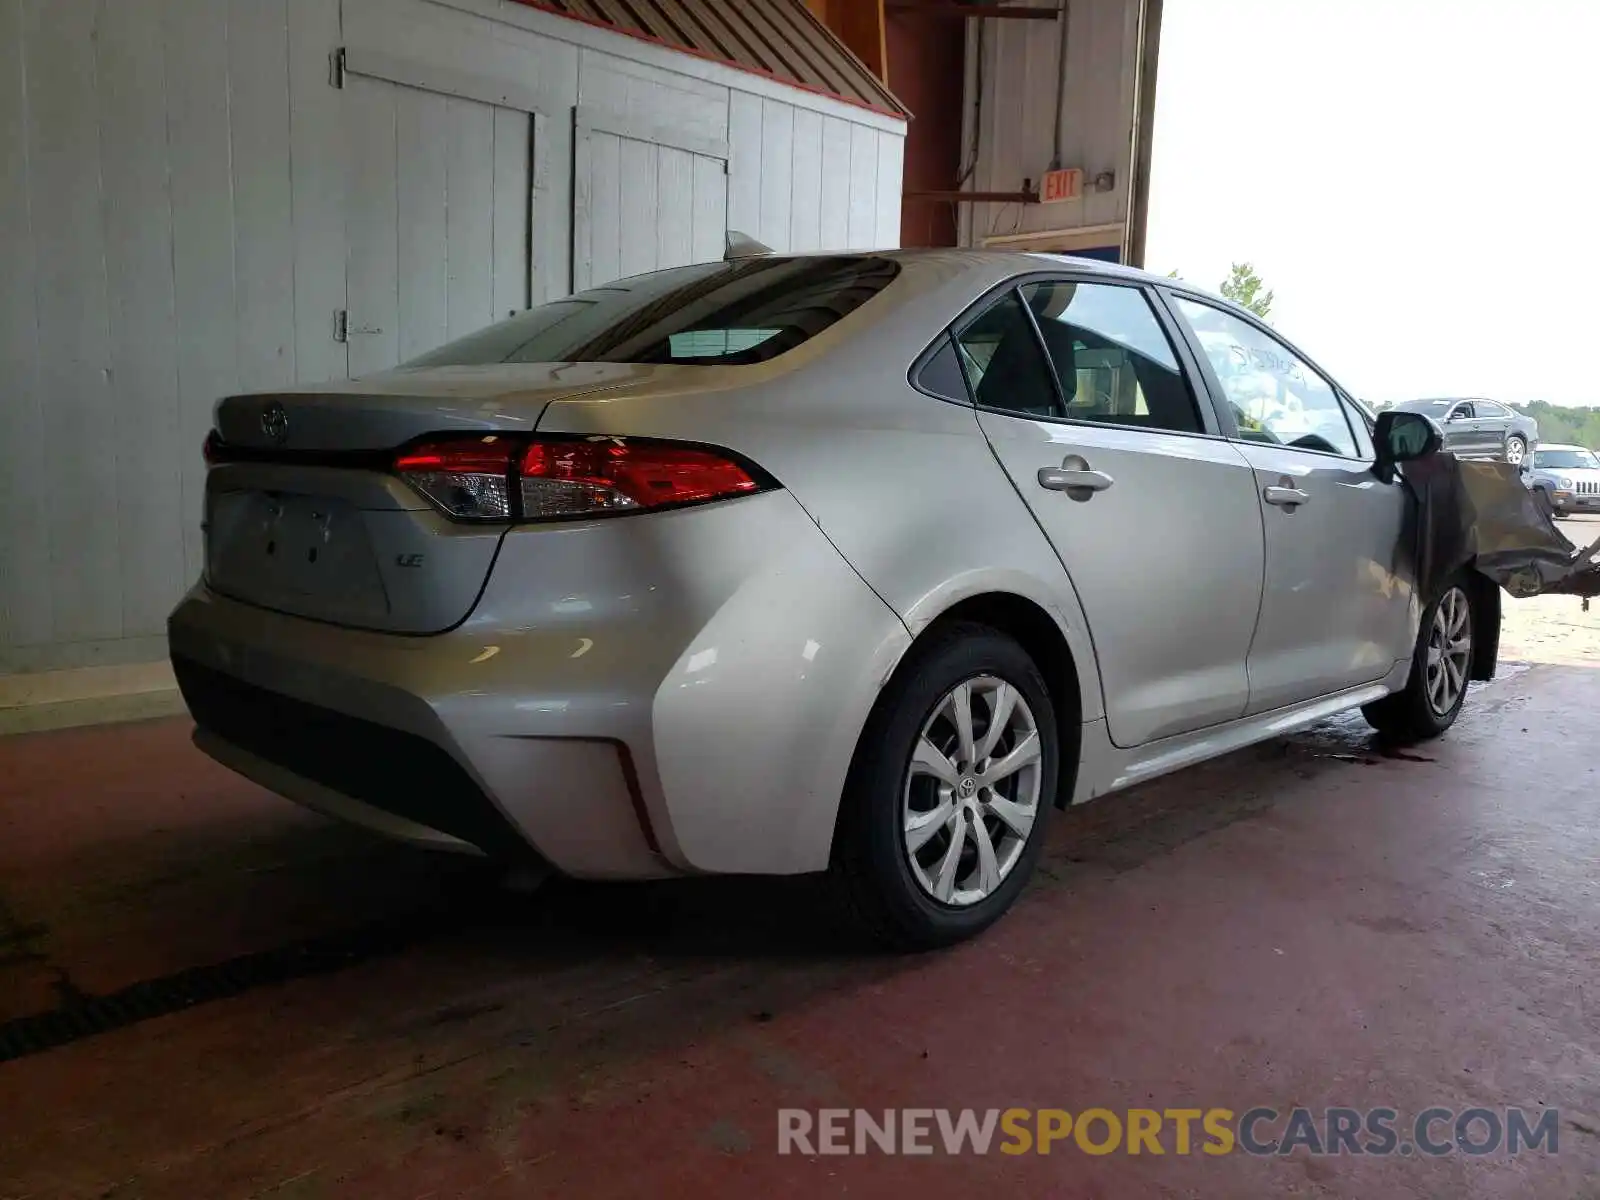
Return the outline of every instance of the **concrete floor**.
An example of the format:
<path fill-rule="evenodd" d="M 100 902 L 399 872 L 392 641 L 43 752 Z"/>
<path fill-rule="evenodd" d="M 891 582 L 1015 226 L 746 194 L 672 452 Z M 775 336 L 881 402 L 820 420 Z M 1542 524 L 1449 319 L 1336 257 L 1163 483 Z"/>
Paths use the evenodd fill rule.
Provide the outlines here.
<path fill-rule="evenodd" d="M 952 1195 L 1001 1184 L 1020 1197 L 1600 1196 L 1600 680 L 1592 667 L 1531 665 L 1477 689 L 1452 735 L 1399 758 L 1375 752 L 1358 717 L 1235 756 L 1056 818 L 1042 874 L 1016 911 L 983 939 L 948 953 L 899 959 L 842 954 L 817 934 L 806 885 L 721 882 L 626 888 L 561 887 L 533 898 L 507 897 L 462 863 L 413 853 L 325 823 L 233 777 L 192 751 L 180 719 L 36 734 L 0 741 L 0 1044 L 32 1014 L 116 994 L 132 1007 L 208 963 L 231 995 L 0 1063 L 0 1198 L 394 1197 Z M 1252 1108 L 1559 1108 L 1559 1153 L 1428 1157 L 1088 1156 L 1066 1145 L 1049 1156 L 811 1158 L 776 1154 L 779 1107 Z M 251 986 L 252 969 L 299 977 Z"/>

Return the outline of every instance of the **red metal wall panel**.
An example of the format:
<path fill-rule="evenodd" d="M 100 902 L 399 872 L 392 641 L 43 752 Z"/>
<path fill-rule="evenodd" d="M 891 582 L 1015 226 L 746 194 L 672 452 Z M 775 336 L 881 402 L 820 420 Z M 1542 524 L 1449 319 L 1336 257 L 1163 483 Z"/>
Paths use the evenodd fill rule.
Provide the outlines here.
<path fill-rule="evenodd" d="M 516 0 L 522 4 L 640 38 L 899 117 L 907 112 L 894 95 L 852 51 L 800 0 Z"/>
<path fill-rule="evenodd" d="M 888 84 L 914 116 L 909 124 L 905 143 L 904 192 L 957 189 L 960 169 L 965 22 L 933 19 L 891 12 L 887 24 Z M 902 245 L 908 247 L 956 246 L 958 233 L 954 205 L 946 202 L 906 200 L 902 209 Z"/>

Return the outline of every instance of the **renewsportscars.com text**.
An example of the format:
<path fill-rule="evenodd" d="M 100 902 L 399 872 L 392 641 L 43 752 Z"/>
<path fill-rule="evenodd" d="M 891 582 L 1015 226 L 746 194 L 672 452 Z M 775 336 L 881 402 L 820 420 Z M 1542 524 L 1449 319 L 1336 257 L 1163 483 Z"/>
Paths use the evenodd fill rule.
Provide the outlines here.
<path fill-rule="evenodd" d="M 1239 1113 L 1227 1108 L 1085 1109 L 1075 1112 L 1063 1109 L 779 1109 L 778 1153 L 810 1155 L 953 1155 L 1082 1153 L 1093 1155 L 1124 1154 L 1286 1155 L 1298 1152 L 1314 1155 L 1424 1156 L 1558 1153 L 1559 1110 L 1427 1108 L 1407 1118 L 1389 1106 L 1364 1109 L 1334 1106 L 1323 1109 L 1255 1107 Z"/>

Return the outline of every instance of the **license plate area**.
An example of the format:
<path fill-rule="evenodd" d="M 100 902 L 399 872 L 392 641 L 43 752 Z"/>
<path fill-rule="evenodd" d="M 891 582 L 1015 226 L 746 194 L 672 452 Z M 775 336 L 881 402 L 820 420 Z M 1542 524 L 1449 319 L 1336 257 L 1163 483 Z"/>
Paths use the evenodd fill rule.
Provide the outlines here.
<path fill-rule="evenodd" d="M 206 540 L 207 578 L 213 589 L 236 598 L 293 613 L 336 620 L 374 620 L 388 615 L 389 603 L 366 526 L 363 511 L 338 498 L 278 492 L 240 491 L 215 493 L 211 498 Z"/>

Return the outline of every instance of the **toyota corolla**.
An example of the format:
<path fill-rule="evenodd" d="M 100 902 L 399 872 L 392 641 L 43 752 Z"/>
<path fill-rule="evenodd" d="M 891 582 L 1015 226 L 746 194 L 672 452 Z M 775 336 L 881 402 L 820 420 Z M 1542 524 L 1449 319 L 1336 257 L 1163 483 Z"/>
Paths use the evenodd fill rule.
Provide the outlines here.
<path fill-rule="evenodd" d="M 1468 560 L 1418 569 L 1415 495 L 1397 465 L 1435 452 L 1440 430 L 1418 413 L 1371 417 L 1303 353 L 1241 309 L 1166 278 L 1051 256 L 929 251 L 815 256 L 748 255 L 631 278 L 533 309 L 386 373 L 354 382 L 223 399 L 208 441 L 204 575 L 170 617 L 171 656 L 204 751 L 290 799 L 396 837 L 595 880 L 715 873 L 825 874 L 867 930 L 897 945 L 941 945 L 978 932 L 1010 907 L 1030 875 L 1051 808 L 1112 792 L 1355 707 L 1391 736 L 1436 736 L 1457 718 L 1470 680 L 1492 673 L 1499 592 Z"/>

